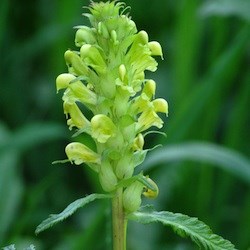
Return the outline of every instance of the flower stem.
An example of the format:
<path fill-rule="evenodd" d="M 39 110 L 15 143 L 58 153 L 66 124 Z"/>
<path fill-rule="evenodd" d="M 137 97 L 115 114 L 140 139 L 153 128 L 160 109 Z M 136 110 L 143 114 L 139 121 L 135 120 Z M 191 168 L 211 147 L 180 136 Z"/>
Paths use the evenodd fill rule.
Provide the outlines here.
<path fill-rule="evenodd" d="M 113 250 L 126 250 L 126 236 L 127 220 L 126 222 L 123 206 L 122 196 L 123 194 L 123 190 L 124 189 L 120 188 L 116 191 L 115 195 L 112 200 L 112 215 L 113 235 Z"/>

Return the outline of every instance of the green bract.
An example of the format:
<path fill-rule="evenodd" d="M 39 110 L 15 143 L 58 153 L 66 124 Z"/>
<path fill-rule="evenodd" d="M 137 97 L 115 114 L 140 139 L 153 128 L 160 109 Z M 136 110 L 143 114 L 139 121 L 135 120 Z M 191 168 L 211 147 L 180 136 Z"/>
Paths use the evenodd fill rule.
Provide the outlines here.
<path fill-rule="evenodd" d="M 157 63 L 153 56 L 159 56 L 163 58 L 162 50 L 160 44 L 154 41 L 149 42 L 148 34 L 144 31 L 138 31 L 135 24 L 128 15 L 123 13 L 125 9 L 123 3 L 113 2 L 92 3 L 89 8 L 90 14 L 84 14 L 89 20 L 92 27 L 82 26 L 77 26 L 75 44 L 78 50 L 66 50 L 65 55 L 65 60 L 68 67 L 68 73 L 64 73 L 58 76 L 56 80 L 57 91 L 64 89 L 63 100 L 64 111 L 69 129 L 78 129 L 77 134 L 88 133 L 95 143 L 95 151 L 78 142 L 71 143 L 65 148 L 68 159 L 78 165 L 84 163 L 98 173 L 100 182 L 105 192 L 115 191 L 119 182 L 133 176 L 135 167 L 143 161 L 147 151 L 143 149 L 144 139 L 142 132 L 154 126 L 160 128 L 164 125 L 158 113 L 168 114 L 168 103 L 163 99 L 154 99 L 156 86 L 155 81 L 145 78 L 145 71 L 156 71 Z M 123 203 L 125 211 L 129 213 L 136 211 L 140 206 L 142 193 L 149 197 L 157 196 L 155 191 L 145 190 L 145 186 L 137 180 L 124 188 L 124 194 Z M 92 112 L 92 118 L 87 119 L 81 111 L 82 104 Z"/>

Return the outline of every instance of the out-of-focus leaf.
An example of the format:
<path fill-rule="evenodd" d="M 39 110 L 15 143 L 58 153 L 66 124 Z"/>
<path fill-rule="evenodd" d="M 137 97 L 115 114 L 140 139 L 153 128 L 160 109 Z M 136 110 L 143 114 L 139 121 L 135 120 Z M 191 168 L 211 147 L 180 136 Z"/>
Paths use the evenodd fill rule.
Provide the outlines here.
<path fill-rule="evenodd" d="M 190 160 L 200 162 L 209 163 L 229 172 L 240 178 L 250 184 L 250 161 L 245 157 L 239 153 L 231 149 L 226 148 L 221 146 L 210 143 L 198 142 L 188 142 L 190 143 L 185 143 L 173 145 L 169 145 L 161 148 L 155 151 L 148 155 L 148 157 L 143 164 L 144 168 L 151 168 L 156 166 L 160 164 L 166 164 L 172 162 L 176 162 L 186 160 Z"/>
<path fill-rule="evenodd" d="M 111 198 L 111 195 L 107 194 L 92 194 L 88 196 L 77 200 L 73 202 L 64 209 L 61 213 L 57 214 L 51 214 L 48 219 L 44 220 L 41 224 L 39 224 L 35 231 L 36 235 L 37 234 L 43 231 L 64 220 L 76 212 L 76 210 L 97 199 L 100 199 Z"/>
<path fill-rule="evenodd" d="M 30 245 L 26 250 L 35 250 L 35 246 L 34 245 Z"/>
<path fill-rule="evenodd" d="M 16 249 L 14 244 L 1 248 L 4 250 L 16 250 Z"/>
<path fill-rule="evenodd" d="M 2 248 L 4 250 L 16 250 L 15 245 L 13 244 Z M 36 249 L 34 245 L 30 245 L 30 246 L 24 249 L 25 250 L 35 250 Z"/>
<path fill-rule="evenodd" d="M 2 0 L 0 3 L 0 46 L 4 37 L 4 33 L 6 32 L 7 24 L 7 18 L 10 5 L 9 1 L 7 0 Z"/>
<path fill-rule="evenodd" d="M 168 139 L 163 138 L 162 141 L 166 141 L 170 142 L 179 140 L 186 136 L 193 123 L 197 120 L 204 110 L 204 109 L 211 99 L 212 94 L 217 91 L 221 91 L 221 89 L 227 87 L 225 86 L 229 84 L 227 80 L 231 78 L 233 73 L 234 74 L 239 71 L 235 71 L 240 60 L 242 59 L 249 41 L 250 33 L 249 27 L 243 27 L 228 48 L 219 57 L 213 64 L 211 68 L 198 87 L 192 91 L 190 93 L 181 103 L 180 107 L 175 113 L 173 117 L 169 122 L 167 134 L 168 134 Z"/>
<path fill-rule="evenodd" d="M 196 218 L 189 217 L 189 216 L 178 213 L 174 213 L 166 211 L 157 212 L 150 209 L 145 208 L 133 213 L 128 216 L 128 219 L 136 221 L 145 224 L 157 222 L 161 222 L 163 225 L 170 226 L 176 233 L 182 237 L 190 237 L 192 241 L 194 241 L 201 249 L 216 250 L 236 250 L 233 244 L 227 240 L 223 239 L 221 236 L 214 234 L 208 226 L 204 223 L 200 221 Z"/>
<path fill-rule="evenodd" d="M 244 0 L 211 0 L 203 3 L 199 10 L 200 15 L 205 17 L 214 16 L 214 15 L 219 16 L 236 16 L 249 22 L 250 20 L 250 14 L 249 16 L 250 10 L 250 1 Z"/>
<path fill-rule="evenodd" d="M 10 133 L 4 123 L 0 122 L 0 149 L 1 151 L 1 147 L 5 145 L 8 140 L 8 139 L 10 135 Z"/>
<path fill-rule="evenodd" d="M 15 138 L 15 140 L 11 141 L 12 145 L 22 152 L 38 145 L 41 143 L 48 142 L 52 140 L 63 138 L 67 138 L 68 135 L 65 126 L 59 124 L 53 123 L 33 123 L 25 126 L 21 128 L 13 134 L 13 138 Z"/>
<path fill-rule="evenodd" d="M 24 189 L 22 181 L 16 169 L 19 158 L 19 154 L 14 150 L 8 150 L 0 152 L 0 195 L 1 199 L 0 206 L 0 246 L 2 242 L 3 244 L 3 240 L 11 225 L 15 219 L 18 212 L 18 208 L 23 194 L 23 189 Z"/>

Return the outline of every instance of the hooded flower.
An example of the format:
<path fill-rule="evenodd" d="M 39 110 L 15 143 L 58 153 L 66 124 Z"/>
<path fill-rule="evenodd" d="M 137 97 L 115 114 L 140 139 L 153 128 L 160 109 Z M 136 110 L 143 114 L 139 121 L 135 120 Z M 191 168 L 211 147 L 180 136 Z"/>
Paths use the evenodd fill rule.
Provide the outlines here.
<path fill-rule="evenodd" d="M 77 165 L 79 165 L 83 163 L 100 163 L 100 156 L 83 144 L 82 143 L 74 142 L 72 143 L 71 143 L 66 146 L 65 151 L 67 155 L 69 160 Z"/>

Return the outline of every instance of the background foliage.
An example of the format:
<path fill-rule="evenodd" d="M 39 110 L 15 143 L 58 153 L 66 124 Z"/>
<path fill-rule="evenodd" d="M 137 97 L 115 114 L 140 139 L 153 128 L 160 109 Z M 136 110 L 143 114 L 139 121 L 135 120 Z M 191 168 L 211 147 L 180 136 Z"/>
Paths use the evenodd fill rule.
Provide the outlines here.
<path fill-rule="evenodd" d="M 196 217 L 210 225 L 213 231 L 232 241 L 238 249 L 247 249 L 250 245 L 250 176 L 249 156 L 250 152 L 249 114 L 250 98 L 250 38 L 250 0 L 212 0 L 208 1 L 190 0 L 139 0 L 135 1 L 127 0 L 126 3 L 132 7 L 131 14 L 138 27 L 147 31 L 151 40 L 158 40 L 163 46 L 165 61 L 159 61 L 159 70 L 152 76 L 158 83 L 157 96 L 166 98 L 169 102 L 170 112 L 164 128 L 168 134 L 167 139 L 157 135 L 148 135 L 146 144 L 148 148 L 162 142 L 163 147 L 149 153 L 145 166 L 151 177 L 159 184 L 160 194 L 156 201 L 152 201 L 158 210 L 165 210 L 184 213 Z M 71 135 L 67 130 L 62 109 L 61 97 L 55 93 L 55 79 L 58 74 L 66 71 L 63 54 L 67 48 L 74 48 L 74 25 L 86 24 L 86 20 L 81 15 L 83 5 L 88 5 L 88 1 L 80 0 L 69 1 L 65 0 L 56 1 L 40 0 L 33 1 L 1 0 L 0 5 L 0 70 L 1 76 L 0 87 L 0 247 L 14 243 L 18 250 L 33 244 L 39 249 L 51 249 L 56 250 L 71 249 L 80 250 L 85 245 L 89 249 L 110 249 L 111 240 L 109 236 L 111 228 L 110 220 L 109 203 L 105 201 L 98 201 L 77 212 L 73 217 L 36 237 L 34 233 L 35 227 L 51 213 L 59 213 L 71 202 L 93 192 L 100 192 L 100 187 L 95 176 L 85 167 L 78 167 L 68 164 L 56 166 L 51 164 L 52 161 L 65 158 L 63 150 Z M 172 231 L 157 225 L 140 225 L 133 222 L 129 223 L 128 249 L 196 249 L 193 244 L 174 235 Z"/>

